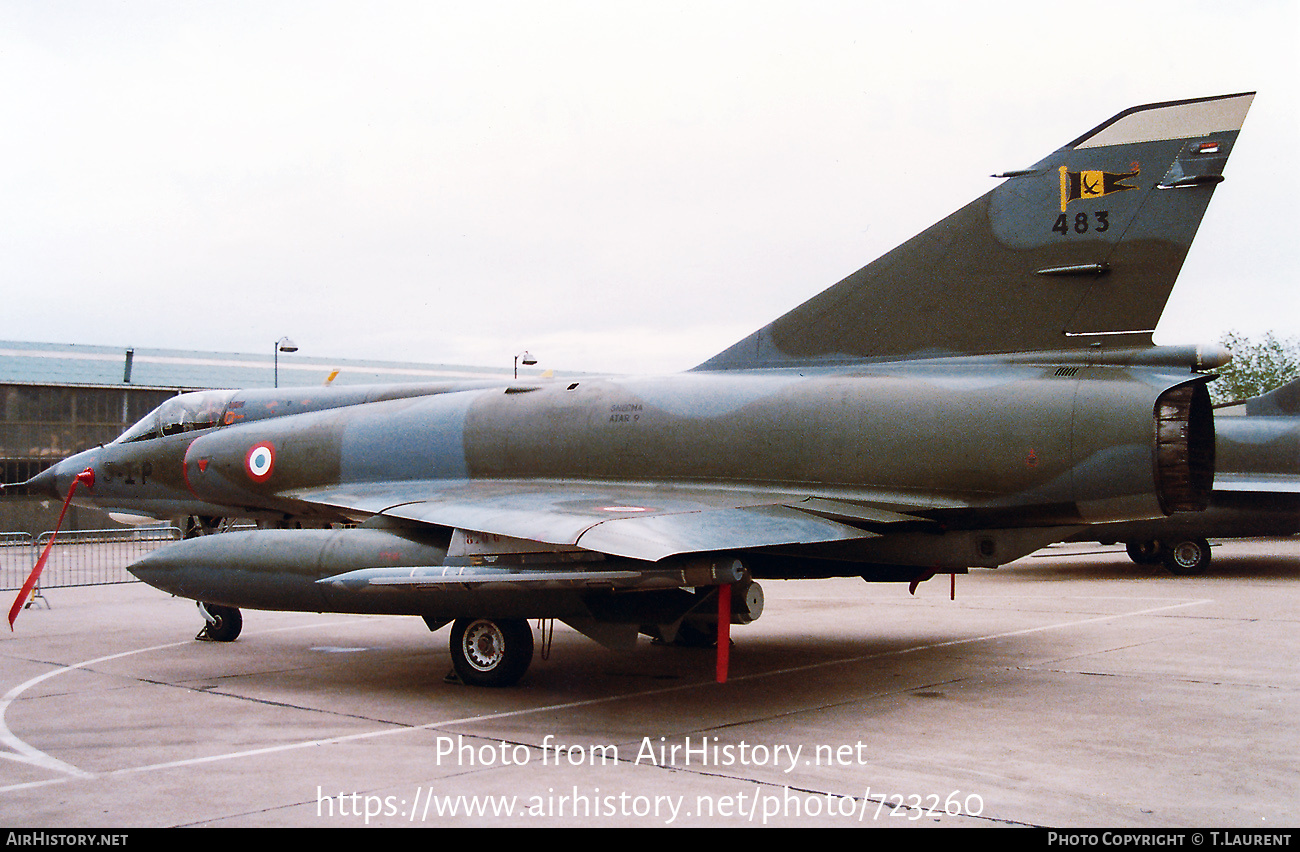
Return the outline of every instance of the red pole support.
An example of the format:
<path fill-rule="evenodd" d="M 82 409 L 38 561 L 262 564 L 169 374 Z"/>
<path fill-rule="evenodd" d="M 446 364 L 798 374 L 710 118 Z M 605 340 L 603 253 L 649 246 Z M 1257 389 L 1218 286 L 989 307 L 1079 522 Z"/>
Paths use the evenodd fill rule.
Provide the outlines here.
<path fill-rule="evenodd" d="M 719 684 L 726 682 L 729 663 L 730 635 L 731 584 L 718 586 L 717 645 L 717 658 L 716 679 Z"/>

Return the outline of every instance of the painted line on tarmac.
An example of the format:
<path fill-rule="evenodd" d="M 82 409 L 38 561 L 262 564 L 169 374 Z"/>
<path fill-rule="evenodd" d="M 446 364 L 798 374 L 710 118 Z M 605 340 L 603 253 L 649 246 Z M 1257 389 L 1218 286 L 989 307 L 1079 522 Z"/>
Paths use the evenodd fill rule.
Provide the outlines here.
<path fill-rule="evenodd" d="M 254 757 L 306 748 L 319 748 L 358 741 L 367 740 L 455 725 L 464 725 L 539 713 L 553 713 L 557 710 L 567 710 L 643 697 L 716 686 L 710 679 L 706 682 L 685 684 L 669 687 L 663 687 L 580 701 L 567 701 L 534 708 L 448 719 L 412 726 L 397 726 L 375 731 L 368 731 L 325 738 L 273 745 L 199 757 L 189 757 L 176 760 L 100 772 L 97 777 L 116 777 L 169 769 L 181 769 L 188 766 L 198 766 L 249 757 Z M 1061 630 L 1120 619 L 1158 614 L 1193 606 L 1213 604 L 1209 597 L 1202 600 L 1187 601 L 1144 609 L 1080 619 L 1037 627 L 1027 627 L 1020 630 L 1006 631 L 915 646 L 856 657 L 851 657 L 768 671 L 756 672 L 731 679 L 733 683 L 760 679 L 835 666 L 849 665 L 881 658 L 920 652 L 937 648 L 949 648 L 954 645 L 962 645 L 1056 630 Z M 175 643 L 171 645 L 163 645 L 91 660 L 45 674 L 12 691 L 6 700 L 31 684 L 74 669 L 107 659 L 117 658 L 187 643 Z M 75 778 L 95 778 L 96 774 L 88 773 L 38 752 L 24 744 L 25 748 L 42 756 L 50 769 L 64 771 L 66 777 L 39 783 L 58 783 Z M 18 784 L 13 787 L 0 787 L 0 792 L 33 786 L 30 784 Z M 0 710 L 0 725 L 3 725 L 3 710 Z M 283 628 L 283 630 L 299 630 L 299 628 Z"/>
<path fill-rule="evenodd" d="M 734 680 L 742 680 L 778 674 L 805 671 L 848 663 L 853 663 L 970 643 L 982 642 L 1086 625 L 1137 616 L 1150 615 L 1193 606 L 1213 603 L 1213 599 L 1200 599 L 1129 612 L 1098 616 L 1057 624 L 1008 631 L 967 638 L 930 643 L 913 647 L 844 659 L 804 665 L 787 669 L 739 677 Z"/>
<path fill-rule="evenodd" d="M 182 640 L 103 656 L 60 667 L 32 678 L 14 687 L 0 699 L 0 743 L 12 751 L 0 751 L 0 758 L 30 765 L 60 774 L 64 777 L 0 786 L 0 793 L 61 782 L 75 778 L 83 779 L 96 777 L 96 773 L 88 772 L 44 753 L 17 737 L 8 727 L 5 718 L 10 705 L 28 689 L 56 676 L 97 664 L 134 655 L 191 644 L 193 640 Z M 301 625 L 265 630 L 258 633 L 272 633 L 334 625 L 327 625 Z"/>
<path fill-rule="evenodd" d="M 3 709 L 22 691 L 37 683 L 59 674 L 99 662 L 151 651 L 187 644 L 178 642 L 103 657 L 64 667 L 40 676 L 10 691 L 0 708 L 0 726 L 6 742 L 21 748 L 29 762 L 64 774 L 64 778 L 0 787 L 0 792 L 77 779 L 121 776 L 194 766 L 309 748 L 315 748 L 435 729 L 446 726 L 468 724 L 610 703 L 624 700 L 716 686 L 713 681 L 685 684 L 532 708 L 443 720 L 415 726 L 400 726 L 357 733 L 143 765 L 96 773 L 86 772 L 42 753 L 21 742 L 3 727 Z M 1128 612 L 1092 617 L 1054 624 L 918 645 L 913 647 L 821 662 L 733 677 L 730 682 L 747 681 L 941 648 L 1071 628 L 1132 617 L 1150 615 L 1211 603 L 1213 599 L 1199 599 Z M 302 629 L 327 625 L 305 625 L 281 630 Z"/>
<path fill-rule="evenodd" d="M 175 642 L 100 657 L 61 667 L 35 677 L 13 688 L 0 699 L 0 742 L 12 750 L 12 754 L 0 752 L 0 757 L 33 765 L 40 768 L 79 778 L 93 777 L 93 773 L 86 772 L 36 749 L 14 735 L 7 725 L 4 717 L 10 705 L 26 690 L 57 675 L 107 661 L 150 651 L 179 646 L 188 642 Z M 0 790 L 8 790 L 31 785 L 23 784 L 0 788 Z M 48 782 L 32 782 L 38 784 Z"/>

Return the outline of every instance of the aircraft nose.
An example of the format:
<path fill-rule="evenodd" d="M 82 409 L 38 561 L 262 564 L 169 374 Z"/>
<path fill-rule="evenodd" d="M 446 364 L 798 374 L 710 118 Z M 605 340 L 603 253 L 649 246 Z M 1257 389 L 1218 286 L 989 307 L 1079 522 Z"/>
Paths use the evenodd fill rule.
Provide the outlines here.
<path fill-rule="evenodd" d="M 127 567 L 127 571 L 143 582 L 153 587 L 171 594 L 190 597 L 187 580 L 189 573 L 186 560 L 178 556 L 176 552 L 181 542 L 176 542 L 149 553 Z"/>
<path fill-rule="evenodd" d="M 75 478 L 88 468 L 93 470 L 100 457 L 100 452 L 97 448 L 79 453 L 60 461 L 23 483 L 30 495 L 61 500 L 65 497 Z"/>
<path fill-rule="evenodd" d="M 153 585 L 164 580 L 173 573 L 178 566 L 169 556 L 166 552 L 167 548 L 161 548 L 145 555 L 140 559 L 126 567 L 129 572 L 144 582 Z"/>
<path fill-rule="evenodd" d="M 22 486 L 30 496 L 51 498 L 57 500 L 62 498 L 57 485 L 57 471 L 58 463 L 24 482 L 9 486 L 13 488 Z"/>

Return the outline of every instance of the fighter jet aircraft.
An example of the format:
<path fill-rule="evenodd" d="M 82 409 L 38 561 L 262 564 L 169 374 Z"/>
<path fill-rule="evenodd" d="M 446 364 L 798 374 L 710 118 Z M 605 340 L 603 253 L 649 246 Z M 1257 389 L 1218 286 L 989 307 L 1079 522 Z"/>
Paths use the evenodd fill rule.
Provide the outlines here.
<path fill-rule="evenodd" d="M 1172 573 L 1181 576 L 1204 574 L 1211 562 L 1210 538 L 1226 538 L 1288 536 L 1300 533 L 1300 379 L 1260 396 L 1226 407 L 1230 414 L 1216 413 L 1216 471 L 1207 509 L 1202 513 L 1180 514 L 1161 519 L 1091 526 L 1073 539 L 1078 541 L 1125 542 L 1130 559 L 1141 565 L 1162 564 Z"/>
<path fill-rule="evenodd" d="M 221 391 L 178 396 L 108 444 L 64 460 L 29 483 L 30 489 L 75 499 L 116 511 L 261 518 L 269 529 L 195 537 L 166 547 L 129 567 L 145 583 L 204 603 L 210 639 L 234 639 L 243 608 L 415 615 L 435 630 L 450 622 L 453 665 L 464 683 L 496 686 L 516 683 L 533 658 L 530 618 L 558 619 L 610 647 L 629 647 L 642 632 L 668 642 L 716 642 L 724 681 L 730 624 L 752 622 L 763 610 L 758 580 L 839 577 L 908 583 L 1008 562 L 1092 525 L 1204 510 L 1213 479 L 1214 430 L 1203 370 L 1224 363 L 1222 350 L 1153 346 L 1151 336 L 1254 96 L 1250 93 L 1138 106 L 1120 113 L 1027 168 L 1006 172 L 995 189 L 711 359 L 682 375 L 394 388 Z"/>

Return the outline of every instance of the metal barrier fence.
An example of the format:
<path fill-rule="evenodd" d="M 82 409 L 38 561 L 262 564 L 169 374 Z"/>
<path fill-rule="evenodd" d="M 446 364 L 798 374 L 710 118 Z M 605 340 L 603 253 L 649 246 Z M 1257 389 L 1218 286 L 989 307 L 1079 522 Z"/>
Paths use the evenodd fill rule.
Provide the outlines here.
<path fill-rule="evenodd" d="M 16 590 L 20 588 L 33 567 L 37 557 L 34 553 L 34 540 L 30 534 L 23 532 L 0 533 L 0 590 Z"/>
<path fill-rule="evenodd" d="M 135 582 L 135 578 L 126 571 L 126 567 L 159 547 L 182 538 L 180 528 L 168 526 L 133 529 L 67 531 L 57 534 L 37 589 Z M 19 590 L 53 534 L 45 531 L 34 540 L 27 533 L 0 533 L 0 590 Z"/>

